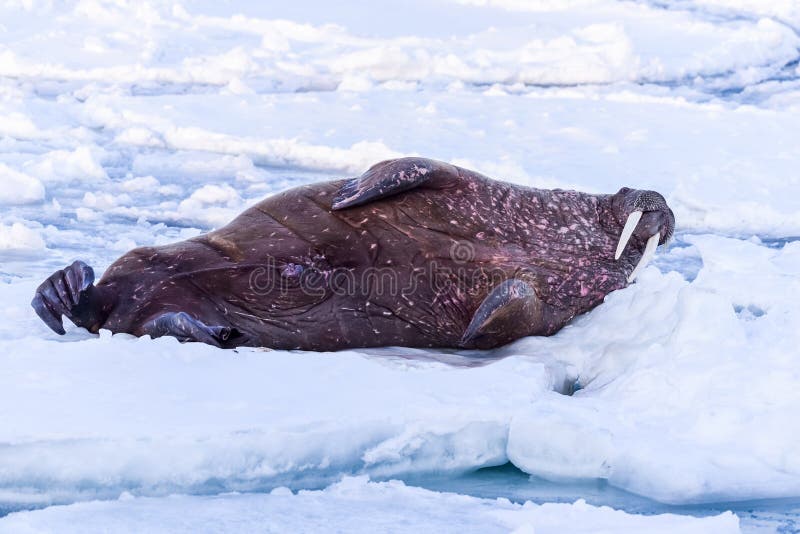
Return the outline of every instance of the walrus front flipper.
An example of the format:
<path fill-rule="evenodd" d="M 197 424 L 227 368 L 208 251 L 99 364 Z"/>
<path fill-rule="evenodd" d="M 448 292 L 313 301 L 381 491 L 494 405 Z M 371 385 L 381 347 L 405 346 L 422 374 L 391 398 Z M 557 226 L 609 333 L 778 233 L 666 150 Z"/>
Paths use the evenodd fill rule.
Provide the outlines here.
<path fill-rule="evenodd" d="M 497 286 L 483 301 L 475 313 L 460 342 L 461 347 L 487 349 L 502 345 L 524 336 L 531 335 L 541 322 L 542 314 L 542 302 L 536 295 L 531 285 L 520 279 L 509 279 Z"/>
<path fill-rule="evenodd" d="M 95 332 L 104 321 L 106 314 L 97 298 L 93 298 L 95 294 L 93 269 L 82 261 L 76 261 L 64 269 L 57 271 L 45 280 L 37 289 L 31 304 L 38 316 L 55 332 L 61 335 L 66 334 L 61 317 L 66 316 L 76 325 Z"/>
<path fill-rule="evenodd" d="M 239 331 L 234 328 L 218 326 L 208 326 L 184 312 L 171 312 L 160 315 L 142 326 L 143 333 L 154 338 L 166 336 L 176 337 L 181 342 L 200 342 L 221 347 L 228 341 L 241 335 Z"/>
<path fill-rule="evenodd" d="M 397 194 L 419 186 L 435 178 L 440 178 L 450 176 L 456 177 L 458 171 L 451 165 L 431 159 L 409 157 L 405 158 L 383 161 L 373 166 L 359 177 L 347 181 L 339 190 L 333 200 L 332 209 L 338 210 L 364 204 L 368 202 Z"/>

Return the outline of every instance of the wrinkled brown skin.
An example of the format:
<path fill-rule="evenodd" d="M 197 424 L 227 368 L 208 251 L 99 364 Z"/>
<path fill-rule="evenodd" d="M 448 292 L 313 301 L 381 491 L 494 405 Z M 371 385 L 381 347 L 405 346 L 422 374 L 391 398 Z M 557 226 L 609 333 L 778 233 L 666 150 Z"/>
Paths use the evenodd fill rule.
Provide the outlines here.
<path fill-rule="evenodd" d="M 347 209 L 333 210 L 331 204 L 346 180 L 305 185 L 277 194 L 249 208 L 226 226 L 196 238 L 165 246 L 136 248 L 118 259 L 80 302 L 93 313 L 74 313 L 73 321 L 96 333 L 100 328 L 137 335 L 149 334 L 144 325 L 165 312 L 184 312 L 208 325 L 235 328 L 234 335 L 219 343 L 222 347 L 261 346 L 277 349 L 331 350 L 380 346 L 492 348 L 526 335 L 552 335 L 572 318 L 597 306 L 609 292 L 625 287 L 648 238 L 661 229 L 663 242 L 674 229 L 674 218 L 668 209 L 646 212 L 620 260 L 614 260 L 615 248 L 637 192 L 626 188 L 613 195 L 595 195 L 563 190 L 541 190 L 493 180 L 472 171 L 418 158 L 383 162 L 373 167 L 413 163 L 436 165 L 436 172 L 427 182 L 412 189 Z M 521 276 L 533 288 L 538 304 L 536 319 L 529 324 L 511 324 L 490 336 L 464 342 L 464 333 L 482 302 L 501 281 Z M 317 276 L 347 271 L 360 281 L 368 268 L 377 268 L 396 277 L 396 287 L 415 289 L 402 293 L 374 280 L 348 292 L 332 284 L 316 284 L 317 292 L 302 291 L 302 271 Z M 263 289 L 269 277 L 283 286 Z M 483 270 L 489 279 L 477 276 Z"/>

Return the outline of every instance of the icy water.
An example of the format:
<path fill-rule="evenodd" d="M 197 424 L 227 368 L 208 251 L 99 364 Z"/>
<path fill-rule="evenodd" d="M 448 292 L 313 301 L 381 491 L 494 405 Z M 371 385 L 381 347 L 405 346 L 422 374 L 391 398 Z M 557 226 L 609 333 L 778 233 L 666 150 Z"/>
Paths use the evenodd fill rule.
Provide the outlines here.
<path fill-rule="evenodd" d="M 448 476 L 411 477 L 404 480 L 409 484 L 437 491 L 453 492 L 485 498 L 506 498 L 515 502 L 531 501 L 536 503 L 555 502 L 571 503 L 579 499 L 598 506 L 606 506 L 638 514 L 657 514 L 670 513 L 703 517 L 718 514 L 730 510 L 740 517 L 742 532 L 768 532 L 791 533 L 800 532 L 800 498 L 790 498 L 696 504 L 692 505 L 667 505 L 615 488 L 603 480 L 587 481 L 572 483 L 556 483 L 528 475 L 511 464 L 497 467 L 486 468 L 455 478 Z"/>
<path fill-rule="evenodd" d="M 551 482 L 525 473 L 509 463 L 501 466 L 482 469 L 462 475 L 440 474 L 415 475 L 394 477 L 409 485 L 434 491 L 454 493 L 488 499 L 504 498 L 516 503 L 572 503 L 580 499 L 594 506 L 605 506 L 635 514 L 651 515 L 668 513 L 700 517 L 714 516 L 730 510 L 739 517 L 742 532 L 749 533 L 775 532 L 785 534 L 800 532 L 800 498 L 788 498 L 678 505 L 666 505 L 613 487 L 604 480 L 597 480 L 573 482 Z M 253 486 L 247 493 L 268 493 L 277 487 L 290 487 L 293 491 L 308 490 L 320 490 L 335 482 L 338 477 L 330 476 L 311 481 L 286 480 L 279 484 L 272 480 L 257 488 Z M 42 509 L 51 504 L 29 502 L 5 502 L 0 508 L 0 517 L 17 511 Z M 208 496 L 218 494 L 223 488 L 207 485 L 193 494 Z"/>

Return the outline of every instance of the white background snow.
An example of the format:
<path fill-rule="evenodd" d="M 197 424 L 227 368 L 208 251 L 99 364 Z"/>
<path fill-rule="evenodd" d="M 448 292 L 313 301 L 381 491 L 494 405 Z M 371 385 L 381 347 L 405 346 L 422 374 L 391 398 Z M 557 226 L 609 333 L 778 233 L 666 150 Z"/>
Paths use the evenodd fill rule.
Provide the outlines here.
<path fill-rule="evenodd" d="M 684 0 L 641 2 L 598 0 L 389 0 L 382 2 L 162 2 L 5 0 L 0 9 L 0 512 L 27 510 L 0 517 L 0 532 L 95 530 L 343 530 L 562 531 L 792 531 L 800 526 L 800 6 L 795 0 Z M 177 241 L 221 225 L 251 203 L 293 185 L 358 174 L 376 161 L 404 154 L 445 160 L 520 184 L 610 193 L 627 186 L 661 191 L 677 215 L 677 237 L 635 283 L 551 338 L 527 338 L 490 353 L 433 352 L 397 348 L 324 354 L 244 349 L 233 351 L 68 328 L 65 338 L 50 332 L 28 306 L 35 287 L 51 272 L 81 258 L 101 271 L 130 247 Z M 477 469 L 510 464 L 489 494 L 476 490 Z M 607 488 L 573 504 L 587 483 Z M 549 493 L 523 506 L 525 492 L 544 487 Z M 532 477 L 511 488 L 514 468 Z"/>

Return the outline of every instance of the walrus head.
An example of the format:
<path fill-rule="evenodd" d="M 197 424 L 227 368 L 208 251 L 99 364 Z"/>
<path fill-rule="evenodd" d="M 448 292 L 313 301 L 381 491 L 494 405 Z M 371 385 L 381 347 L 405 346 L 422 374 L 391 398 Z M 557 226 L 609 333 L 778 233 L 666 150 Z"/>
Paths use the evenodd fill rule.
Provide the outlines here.
<path fill-rule="evenodd" d="M 653 258 L 657 246 L 665 243 L 673 236 L 675 225 L 675 216 L 662 195 L 654 191 L 622 188 L 619 192 L 611 197 L 611 208 L 614 218 L 622 227 L 614 256 L 615 260 L 619 260 L 631 242 L 635 242 L 639 245 L 644 245 L 642 256 L 633 271 L 628 278 L 629 282 L 633 281 L 641 270 Z"/>

